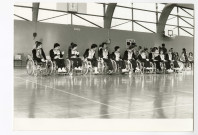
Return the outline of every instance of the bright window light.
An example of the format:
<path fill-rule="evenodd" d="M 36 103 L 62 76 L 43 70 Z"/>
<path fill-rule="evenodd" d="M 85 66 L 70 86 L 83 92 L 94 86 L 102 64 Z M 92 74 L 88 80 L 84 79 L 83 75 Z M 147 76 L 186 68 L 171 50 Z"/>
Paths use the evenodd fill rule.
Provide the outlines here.
<path fill-rule="evenodd" d="M 43 10 L 39 10 L 38 16 L 38 20 L 41 20 L 53 17 L 58 16 L 65 14 L 67 13 L 61 12 L 51 11 Z"/>
<path fill-rule="evenodd" d="M 27 19 L 31 21 L 32 21 L 32 8 L 24 8 L 18 7 L 14 7 L 14 14 L 15 14 L 22 17 Z"/>
<path fill-rule="evenodd" d="M 87 14 L 91 14 L 104 16 L 103 15 L 103 11 L 104 13 L 103 9 L 103 5 L 102 4 L 92 3 L 87 3 Z"/>
<path fill-rule="evenodd" d="M 188 34 L 190 33 L 193 34 L 193 30 L 192 29 L 187 29 L 187 28 L 180 29 L 180 36 L 189 36 L 189 37 L 192 37 L 192 35 Z M 189 33 L 185 32 L 188 31 Z M 183 31 L 186 30 L 186 31 Z M 183 29 L 185 29 L 183 30 Z"/>
<path fill-rule="evenodd" d="M 133 8 L 145 9 L 146 10 L 156 11 L 156 4 L 154 3 L 133 3 Z"/>
<path fill-rule="evenodd" d="M 85 15 L 77 15 L 80 16 L 86 19 L 87 20 L 88 20 L 102 27 L 104 27 L 104 21 L 102 17 L 98 17 Z"/>
<path fill-rule="evenodd" d="M 122 8 L 120 7 L 116 7 L 113 14 L 113 17 L 121 18 L 128 19 L 132 19 L 132 9 Z"/>
<path fill-rule="evenodd" d="M 41 22 L 49 23 L 62 24 L 71 24 L 71 15 L 69 14 L 64 16 L 63 16 L 51 19 L 42 21 Z"/>
<path fill-rule="evenodd" d="M 134 24 L 134 31 L 142 32 L 151 33 L 152 33 L 152 32 L 146 29 L 135 23 Z"/>
<path fill-rule="evenodd" d="M 80 18 L 73 15 L 73 24 L 76 25 L 83 26 L 94 27 L 98 27 Z"/>
<path fill-rule="evenodd" d="M 117 5 L 125 7 L 132 7 L 132 3 L 129 3 L 123 2 L 121 3 L 117 3 Z"/>
<path fill-rule="evenodd" d="M 152 22 L 156 23 L 156 13 L 148 12 L 147 11 L 133 10 L 134 11 L 133 15 L 134 13 L 134 20 L 138 20 Z"/>
<path fill-rule="evenodd" d="M 32 2 L 15 2 L 14 5 L 26 6 L 31 7 L 32 7 Z"/>

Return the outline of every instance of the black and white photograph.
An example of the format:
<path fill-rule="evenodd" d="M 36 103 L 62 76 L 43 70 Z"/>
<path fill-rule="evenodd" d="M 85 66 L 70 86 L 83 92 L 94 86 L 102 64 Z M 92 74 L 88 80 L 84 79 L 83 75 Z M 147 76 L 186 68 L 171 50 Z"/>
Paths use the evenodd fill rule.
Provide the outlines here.
<path fill-rule="evenodd" d="M 50 2 L 45 1 L 35 2 L 24 2 L 17 1 L 12 5 L 14 10 L 13 15 L 13 122 L 13 128 L 16 130 L 36 130 L 33 126 L 27 127 L 29 125 L 28 120 L 34 121 L 35 126 L 41 124 L 40 127 L 45 126 L 44 130 L 47 130 L 48 124 L 56 124 L 56 120 L 60 120 L 65 122 L 74 120 L 78 124 L 87 121 L 97 120 L 86 125 L 86 130 L 91 126 L 101 120 L 105 123 L 112 121 L 117 124 L 124 119 L 128 122 L 141 121 L 142 128 L 128 127 L 127 129 L 133 128 L 134 131 L 146 131 L 153 126 L 144 126 L 143 120 L 147 121 L 146 125 L 154 123 L 149 121 L 158 121 L 163 122 L 169 120 L 166 126 L 153 131 L 193 131 L 194 111 L 194 56 L 195 20 L 194 3 L 168 3 L 165 1 L 161 3 L 157 2 L 115 2 Z M 60 127 L 54 129 L 67 130 L 69 128 Z M 41 125 L 43 119 L 48 121 Z M 72 127 L 77 124 L 68 124 Z M 48 130 L 53 130 L 53 127 L 49 127 Z M 179 121 L 183 120 L 184 125 Z M 178 119 L 178 123 L 174 124 Z"/>

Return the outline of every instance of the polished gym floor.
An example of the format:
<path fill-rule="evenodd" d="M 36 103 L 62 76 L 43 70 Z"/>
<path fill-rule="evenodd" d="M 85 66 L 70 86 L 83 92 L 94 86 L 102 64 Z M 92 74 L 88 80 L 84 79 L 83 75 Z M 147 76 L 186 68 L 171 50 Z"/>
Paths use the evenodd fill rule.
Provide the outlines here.
<path fill-rule="evenodd" d="M 186 71 L 182 73 L 162 74 L 145 74 L 143 75 L 139 74 L 128 76 L 130 75 L 105 75 L 67 76 L 60 75 L 44 76 L 40 76 L 36 77 L 27 75 L 25 68 L 14 68 L 14 118 L 73 118 L 82 119 L 86 118 L 109 119 L 156 119 L 160 118 L 164 119 L 189 118 L 193 118 L 193 71 Z"/>

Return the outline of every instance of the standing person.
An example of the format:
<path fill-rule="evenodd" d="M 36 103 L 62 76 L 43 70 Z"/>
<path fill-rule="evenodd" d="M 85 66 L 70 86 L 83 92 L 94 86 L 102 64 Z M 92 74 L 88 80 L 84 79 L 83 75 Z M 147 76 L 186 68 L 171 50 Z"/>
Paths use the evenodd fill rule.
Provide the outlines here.
<path fill-rule="evenodd" d="M 63 58 L 64 51 L 61 52 L 60 48 L 60 44 L 59 43 L 55 43 L 54 46 L 54 48 L 50 50 L 50 56 L 52 61 L 55 61 L 58 67 L 58 72 L 66 72 L 65 66 L 65 62 Z"/>
<path fill-rule="evenodd" d="M 86 58 L 88 62 L 89 60 L 94 68 L 94 70 L 95 72 L 93 73 L 98 74 L 99 73 L 98 70 L 97 65 L 98 67 L 98 62 L 95 55 L 97 49 L 97 45 L 96 44 L 92 44 L 90 49 L 86 49 L 86 50 L 83 56 L 84 56 L 85 60 Z"/>
<path fill-rule="evenodd" d="M 167 50 L 164 43 L 163 42 L 161 49 L 162 49 L 164 54 L 168 53 L 167 52 Z"/>
<path fill-rule="evenodd" d="M 70 51 L 71 53 L 71 48 L 74 43 L 72 41 L 70 45 L 68 48 L 68 58 L 69 56 Z"/>
<path fill-rule="evenodd" d="M 74 69 L 78 70 L 82 70 L 82 61 L 79 57 L 79 52 L 77 50 L 77 44 L 72 44 L 70 49 L 69 52 L 68 56 L 71 61 L 73 61 L 73 63 Z"/>
<path fill-rule="evenodd" d="M 107 50 L 107 45 L 108 44 L 104 43 L 103 42 L 102 47 L 99 51 L 98 56 L 104 60 L 104 62 L 106 62 L 109 69 L 109 70 L 110 75 L 113 71 L 113 67 L 112 63 L 110 59 L 110 54 L 108 48 Z"/>
<path fill-rule="evenodd" d="M 33 58 L 33 60 L 37 61 L 39 63 L 48 61 L 46 60 L 46 56 L 42 48 L 42 43 L 37 41 L 36 43 L 36 47 L 32 50 Z"/>
<path fill-rule="evenodd" d="M 133 47 L 131 45 L 124 53 L 123 59 L 127 61 L 130 61 L 132 63 L 133 71 L 134 73 L 136 70 L 140 70 L 137 66 L 137 61 L 136 63 L 135 55 L 133 51 Z"/>
<path fill-rule="evenodd" d="M 128 70 L 126 68 L 125 62 L 121 59 L 120 48 L 119 46 L 115 46 L 114 50 L 116 50 L 111 54 L 111 58 L 116 61 L 117 65 L 119 65 L 120 69 L 121 67 L 122 72 L 127 72 Z"/>
<path fill-rule="evenodd" d="M 153 56 L 154 50 L 155 49 L 151 48 L 150 49 L 148 56 L 150 62 L 153 62 Z"/>

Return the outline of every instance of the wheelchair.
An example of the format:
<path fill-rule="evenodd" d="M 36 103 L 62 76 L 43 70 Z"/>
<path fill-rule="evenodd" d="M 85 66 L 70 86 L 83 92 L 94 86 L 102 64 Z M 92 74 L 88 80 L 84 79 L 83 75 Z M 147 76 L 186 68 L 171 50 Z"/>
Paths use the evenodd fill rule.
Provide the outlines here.
<path fill-rule="evenodd" d="M 155 73 L 156 69 L 156 67 L 155 63 L 154 63 L 150 61 L 149 60 L 150 66 L 151 67 L 146 67 L 144 66 L 144 62 L 139 61 L 140 63 L 140 68 L 143 74 L 146 73 L 151 73 L 151 74 Z"/>
<path fill-rule="evenodd" d="M 106 62 L 104 62 L 104 60 L 100 58 L 98 61 L 98 69 L 100 74 L 109 74 L 108 69 L 109 71 L 109 68 Z M 121 68 L 119 65 L 120 64 L 116 64 L 118 63 L 114 60 L 112 59 L 110 59 L 112 64 L 113 69 L 111 74 L 117 74 L 122 73 Z"/>
<path fill-rule="evenodd" d="M 26 67 L 27 74 L 36 76 L 43 75 L 51 75 L 53 71 L 53 64 L 51 60 L 47 60 L 46 62 L 38 62 L 34 60 L 33 59 L 31 55 L 28 55 L 28 57 Z"/>
<path fill-rule="evenodd" d="M 133 70 L 132 63 L 128 60 L 124 60 L 126 67 L 126 68 L 129 72 L 127 73 L 132 74 Z"/>
<path fill-rule="evenodd" d="M 158 60 L 153 59 L 153 62 L 151 62 L 153 66 L 152 65 L 153 69 L 153 73 L 165 73 L 166 71 L 166 66 L 164 61 L 159 63 L 161 64 L 160 65 L 161 71 L 158 70 L 160 69 L 157 69 L 156 63 Z"/>
<path fill-rule="evenodd" d="M 85 75 L 89 73 L 93 74 L 94 69 L 90 60 L 89 62 L 87 59 L 83 59 L 82 66 L 82 74 Z M 107 65 L 103 60 L 99 58 L 100 59 L 97 59 L 98 66 L 97 67 L 99 74 L 103 74 L 106 73 L 107 69 L 108 71 L 108 66 Z"/>
<path fill-rule="evenodd" d="M 113 73 L 118 74 L 125 74 L 130 72 L 131 70 L 132 72 L 132 63 L 129 61 L 124 61 L 124 64 L 125 62 L 127 72 L 122 72 L 122 70 L 120 66 L 115 60 L 111 60 L 113 67 Z"/>
<path fill-rule="evenodd" d="M 66 60 L 64 60 L 66 72 L 58 72 L 58 67 L 55 61 L 52 62 L 53 66 L 53 72 L 55 76 L 55 74 L 62 75 L 67 75 L 69 72 L 69 70 L 67 66 L 66 65 Z"/>
<path fill-rule="evenodd" d="M 82 62 L 82 69 L 81 70 L 77 69 L 76 70 L 73 64 L 74 62 L 68 58 L 65 60 L 66 70 L 69 75 L 77 74 L 75 75 L 79 74 L 84 75 L 88 73 L 90 63 L 87 62 L 82 59 L 81 58 Z"/>

